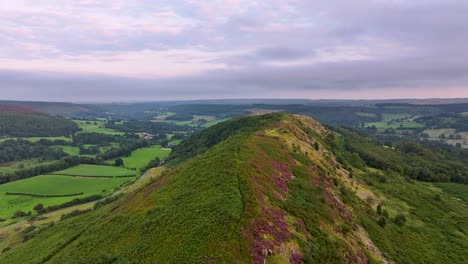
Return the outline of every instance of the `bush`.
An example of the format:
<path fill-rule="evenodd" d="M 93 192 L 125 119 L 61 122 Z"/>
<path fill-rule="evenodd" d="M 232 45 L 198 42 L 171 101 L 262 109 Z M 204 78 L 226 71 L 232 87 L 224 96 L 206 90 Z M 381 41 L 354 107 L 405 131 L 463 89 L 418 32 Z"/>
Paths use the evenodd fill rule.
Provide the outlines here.
<path fill-rule="evenodd" d="M 13 219 L 16 218 L 22 217 L 30 215 L 30 211 L 29 213 L 25 213 L 24 211 L 19 210 L 15 212 L 12 217 Z"/>
<path fill-rule="evenodd" d="M 402 214 L 397 214 L 394 219 L 394 223 L 400 227 L 402 227 L 406 222 L 406 216 Z"/>
<path fill-rule="evenodd" d="M 386 218 L 382 216 L 383 217 L 380 217 L 377 223 L 383 228 L 384 226 L 385 228 L 386 222 Z"/>

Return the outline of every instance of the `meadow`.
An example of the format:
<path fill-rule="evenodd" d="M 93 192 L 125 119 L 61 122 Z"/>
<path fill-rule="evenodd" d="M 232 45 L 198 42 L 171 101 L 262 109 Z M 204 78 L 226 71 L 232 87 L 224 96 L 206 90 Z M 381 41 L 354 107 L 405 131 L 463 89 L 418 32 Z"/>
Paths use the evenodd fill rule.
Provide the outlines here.
<path fill-rule="evenodd" d="M 421 128 L 425 126 L 424 124 L 417 122 L 416 122 L 412 120 L 412 116 L 409 114 L 390 114 L 384 113 L 386 114 L 382 114 L 382 118 L 381 121 L 375 122 L 366 123 L 365 125 L 368 126 L 374 126 L 378 129 L 387 129 L 391 128 L 395 129 L 402 128 Z"/>
<path fill-rule="evenodd" d="M 144 168 L 148 165 L 150 161 L 155 159 L 157 157 L 161 160 L 170 154 L 171 149 L 165 149 L 158 145 L 153 146 L 146 148 L 138 149 L 134 151 L 127 157 L 122 157 L 124 162 L 124 166 L 128 168 L 133 168 L 140 169 Z"/>
<path fill-rule="evenodd" d="M 81 164 L 76 166 L 60 171 L 55 172 L 51 174 L 58 175 L 64 175 L 83 176 L 110 177 L 123 176 L 136 175 L 136 172 L 131 170 L 119 167 L 109 166 L 95 165 Z"/>
<path fill-rule="evenodd" d="M 104 196 L 113 192 L 115 188 L 130 180 L 127 178 L 96 178 L 74 177 L 69 177 L 57 175 L 42 175 L 18 181 L 13 182 L 6 184 L 0 185 L 0 217 L 5 218 L 10 218 L 16 211 L 21 210 L 27 212 L 32 211 L 33 207 L 39 203 L 43 203 L 46 207 L 48 206 L 61 204 L 76 198 L 81 198 L 99 194 Z M 41 195 L 63 195 L 80 193 L 84 194 L 74 196 L 64 197 L 36 197 L 24 195 L 7 195 L 6 192 L 17 193 L 23 193 Z"/>
<path fill-rule="evenodd" d="M 115 135 L 121 135 L 125 134 L 123 132 L 119 132 L 109 129 L 105 128 L 105 121 L 97 120 L 99 121 L 74 120 L 72 120 L 78 124 L 78 125 L 82 130 L 76 133 L 97 133 Z"/>

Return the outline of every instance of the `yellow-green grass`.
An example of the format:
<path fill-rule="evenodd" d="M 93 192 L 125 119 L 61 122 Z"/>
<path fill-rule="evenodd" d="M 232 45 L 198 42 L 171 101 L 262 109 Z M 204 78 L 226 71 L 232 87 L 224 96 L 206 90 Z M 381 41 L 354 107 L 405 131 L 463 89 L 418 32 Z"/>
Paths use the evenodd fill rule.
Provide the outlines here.
<path fill-rule="evenodd" d="M 174 112 L 164 112 L 166 113 L 162 113 L 157 116 L 154 117 L 155 120 L 164 120 L 166 117 L 177 114 Z"/>
<path fill-rule="evenodd" d="M 165 149 L 158 145 L 147 148 L 144 148 L 133 151 L 128 157 L 122 157 L 124 162 L 124 166 L 128 168 L 132 168 L 141 169 L 146 167 L 149 163 L 149 162 L 157 157 L 162 159 L 169 155 L 171 151 L 170 149 Z"/>
<path fill-rule="evenodd" d="M 0 229 L 0 235 L 3 239 L 0 240 L 0 252 L 7 248 L 13 248 L 16 246 L 21 244 L 23 240 L 22 231 L 26 228 L 33 226 L 41 228 L 51 223 L 56 222 L 60 220 L 63 214 L 68 214 L 76 210 L 89 210 L 93 208 L 95 202 L 89 202 L 89 203 L 77 205 L 61 209 L 41 215 L 42 216 L 32 219 L 28 220 L 18 219 L 13 219 L 17 221 L 9 224 L 1 225 L 4 227 Z M 8 220 L 2 223 L 3 224 L 13 220 Z"/>
<path fill-rule="evenodd" d="M 355 113 L 359 116 L 366 117 L 376 117 L 376 114 L 374 113 L 358 112 Z"/>
<path fill-rule="evenodd" d="M 5 218 L 11 217 L 17 210 L 28 211 L 32 211 L 34 206 L 39 203 L 45 204 L 43 206 L 48 206 L 61 204 L 76 198 L 82 198 L 97 194 L 104 195 L 113 192 L 115 188 L 120 186 L 132 178 L 96 178 L 74 177 L 68 177 L 57 175 L 42 175 L 1 185 L 0 186 L 0 217 Z M 7 195 L 5 192 L 34 194 L 39 195 L 63 195 L 79 193 L 84 193 L 80 195 L 65 197 L 36 197 L 24 195 Z"/>
<path fill-rule="evenodd" d="M 129 170 L 121 167 L 108 166 L 96 165 L 81 164 L 76 166 L 60 171 L 52 173 L 55 175 L 65 175 L 82 176 L 111 177 L 135 175 L 136 175 L 136 171 Z"/>
<path fill-rule="evenodd" d="M 105 128 L 105 122 L 103 121 L 96 121 L 76 120 L 72 120 L 78 124 L 78 125 L 82 130 L 76 133 L 97 133 L 106 134 L 117 135 L 121 135 L 125 134 L 123 132 L 119 132 L 109 129 Z"/>
<path fill-rule="evenodd" d="M 42 139 L 49 140 L 63 140 L 69 142 L 71 141 L 71 138 L 67 138 L 67 137 L 62 136 L 60 137 L 16 137 L 4 138 L 0 139 L 0 142 L 5 142 L 3 141 L 14 139 L 12 140 L 20 139 L 27 140 L 31 142 L 36 142 Z"/>
<path fill-rule="evenodd" d="M 231 118 L 225 118 L 223 119 L 218 119 L 211 121 L 208 122 L 202 125 L 204 127 L 209 127 L 228 120 Z"/>

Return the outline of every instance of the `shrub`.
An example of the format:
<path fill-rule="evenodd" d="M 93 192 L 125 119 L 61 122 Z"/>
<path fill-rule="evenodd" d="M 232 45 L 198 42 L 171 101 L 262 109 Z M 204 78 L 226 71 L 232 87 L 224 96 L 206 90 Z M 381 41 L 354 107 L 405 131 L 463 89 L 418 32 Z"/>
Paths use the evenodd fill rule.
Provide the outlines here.
<path fill-rule="evenodd" d="M 382 216 L 383 217 L 380 217 L 377 223 L 383 228 L 384 226 L 385 228 L 386 222 L 386 218 Z"/>
<path fill-rule="evenodd" d="M 406 222 L 406 216 L 402 214 L 397 214 L 394 219 L 394 223 L 400 227 L 402 227 Z"/>

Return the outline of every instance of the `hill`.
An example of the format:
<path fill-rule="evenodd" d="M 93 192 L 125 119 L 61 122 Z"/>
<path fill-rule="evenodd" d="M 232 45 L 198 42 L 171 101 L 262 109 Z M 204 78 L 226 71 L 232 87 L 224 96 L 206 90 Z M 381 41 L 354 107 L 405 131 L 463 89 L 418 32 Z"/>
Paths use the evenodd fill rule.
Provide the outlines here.
<path fill-rule="evenodd" d="M 167 162 L 169 169 L 146 185 L 124 196 L 101 203 L 102 207 L 87 213 L 68 218 L 53 225 L 32 227 L 23 230 L 25 239 L 0 255 L 0 263 L 303 263 L 466 263 L 468 254 L 467 219 L 468 211 L 466 201 L 457 197 L 466 185 L 457 184 L 461 188 L 454 193 L 439 184 L 415 181 L 396 171 L 389 170 L 383 171 L 373 167 L 346 146 L 351 133 L 354 145 L 359 138 L 351 132 L 339 133 L 329 130 L 309 117 L 283 114 L 270 114 L 233 119 L 214 126 L 194 136 L 175 148 Z M 366 146 L 372 145 L 366 153 L 370 157 L 378 145 L 366 140 Z"/>
<path fill-rule="evenodd" d="M 22 137 L 61 136 L 69 135 L 79 130 L 78 126 L 72 121 L 61 117 L 48 115 L 40 112 L 29 107 L 10 105 L 0 105 L 0 137 Z"/>
<path fill-rule="evenodd" d="M 4 101 L 0 100 L 0 105 L 9 106 L 28 108 L 32 109 L 39 112 L 46 113 L 51 115 L 72 116 L 83 115 L 89 113 L 93 111 L 90 107 L 83 105 L 70 103 L 56 102 L 44 102 L 22 101 Z"/>

